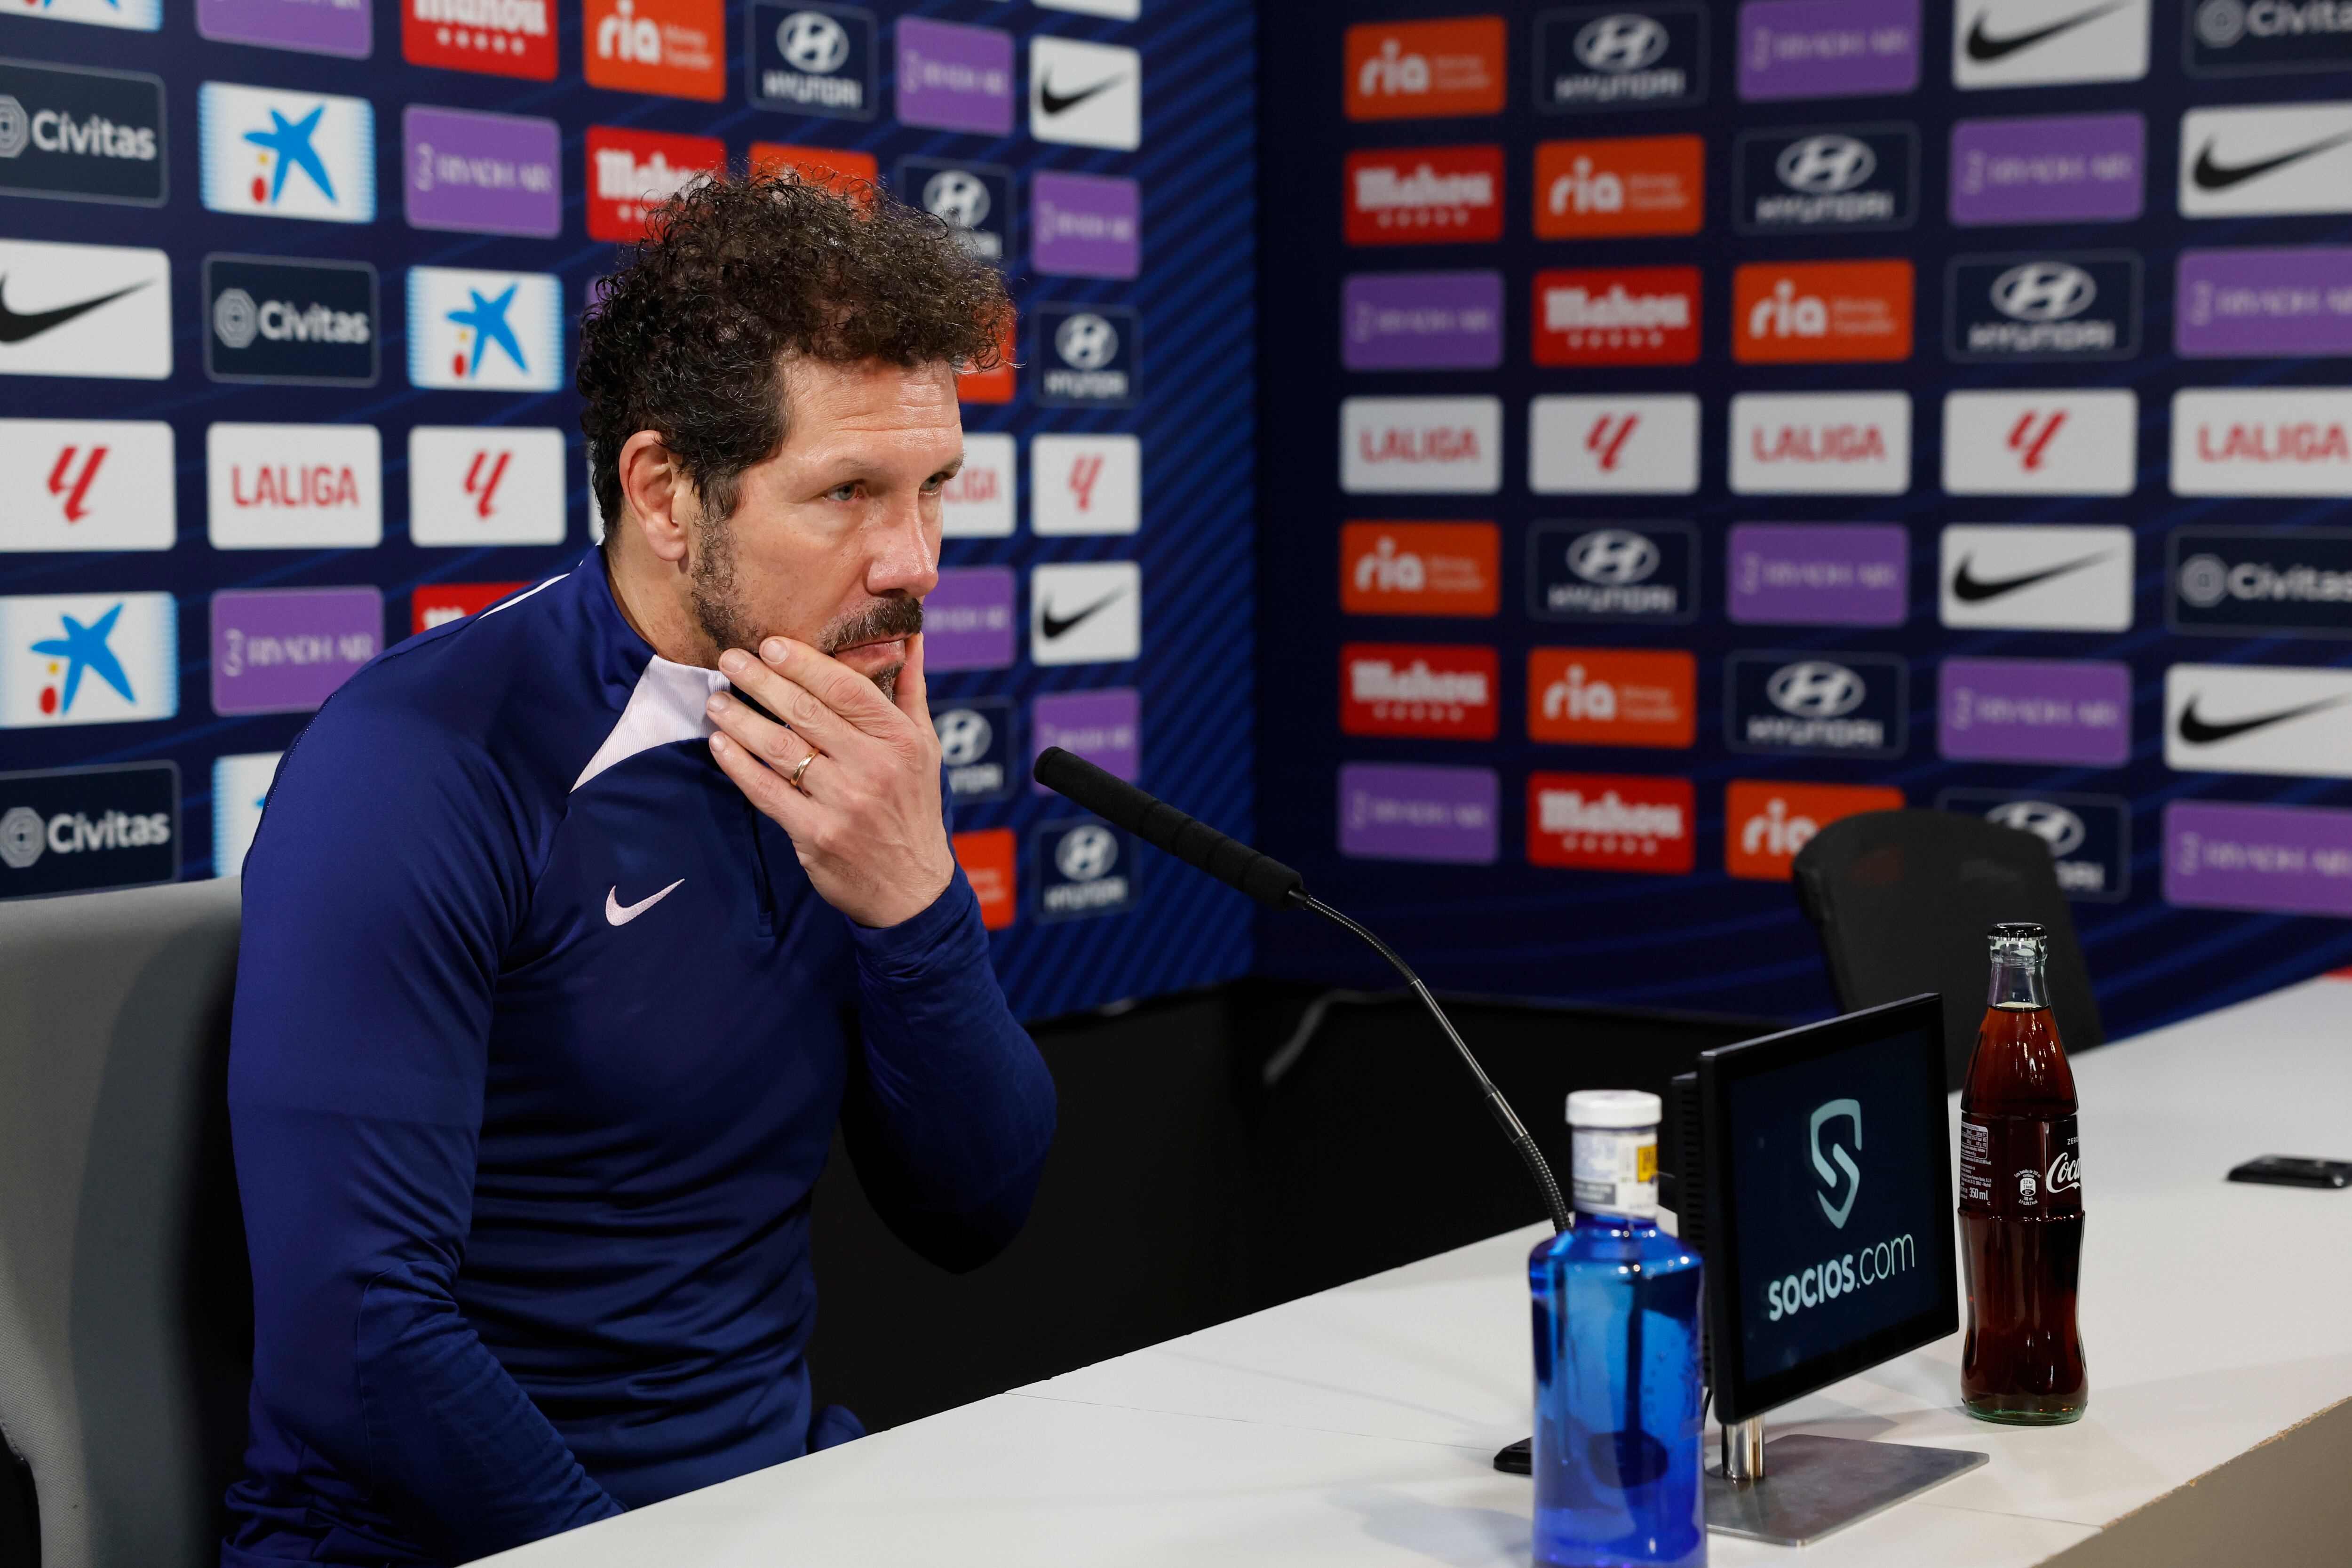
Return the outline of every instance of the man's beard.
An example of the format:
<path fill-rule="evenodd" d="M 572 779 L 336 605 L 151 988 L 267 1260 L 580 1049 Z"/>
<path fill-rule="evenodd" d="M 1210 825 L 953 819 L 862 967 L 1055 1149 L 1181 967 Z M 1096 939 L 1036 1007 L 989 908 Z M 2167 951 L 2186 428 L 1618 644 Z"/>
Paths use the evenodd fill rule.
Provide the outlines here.
<path fill-rule="evenodd" d="M 760 645 L 769 634 L 753 621 L 738 596 L 730 524 L 723 521 L 703 524 L 698 531 L 699 546 L 689 566 L 689 602 L 697 621 L 718 652 L 735 647 L 757 656 Z M 851 647 L 879 640 L 910 637 L 922 631 L 923 616 L 920 600 L 904 595 L 881 598 L 824 627 L 811 642 L 828 657 Z M 873 673 L 870 678 L 887 700 L 894 700 L 902 664 L 893 664 Z"/>

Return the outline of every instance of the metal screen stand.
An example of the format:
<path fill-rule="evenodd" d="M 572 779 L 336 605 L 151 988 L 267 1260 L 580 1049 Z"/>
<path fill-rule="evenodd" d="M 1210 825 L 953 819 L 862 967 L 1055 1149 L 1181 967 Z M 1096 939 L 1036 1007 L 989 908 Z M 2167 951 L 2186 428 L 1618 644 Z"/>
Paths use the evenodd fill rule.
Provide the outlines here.
<path fill-rule="evenodd" d="M 1723 1428 L 1723 1465 L 1705 1477 L 1707 1529 L 1717 1533 L 1790 1546 L 1808 1544 L 1989 1462 L 1984 1453 L 1794 1434 L 1764 1443 L 1761 1415 Z"/>

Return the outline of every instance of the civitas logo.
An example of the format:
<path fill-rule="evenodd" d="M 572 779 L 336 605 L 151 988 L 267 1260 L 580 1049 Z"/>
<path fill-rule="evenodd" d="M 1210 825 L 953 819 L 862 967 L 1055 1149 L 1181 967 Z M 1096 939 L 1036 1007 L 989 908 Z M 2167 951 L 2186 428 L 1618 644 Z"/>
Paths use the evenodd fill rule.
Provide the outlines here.
<path fill-rule="evenodd" d="M 169 813 L 127 814 L 119 810 L 103 811 L 94 819 L 85 813 L 58 814 L 46 819 L 32 807 L 18 805 L 0 816 L 0 864 L 19 871 L 31 868 L 46 851 L 67 854 L 160 847 L 171 842 L 171 824 Z"/>
<path fill-rule="evenodd" d="M 270 300 L 257 302 L 244 289 L 233 288 L 223 290 L 215 300 L 211 321 L 215 337 L 229 349 L 242 351 L 259 342 L 302 343 L 365 344 L 373 339 L 370 321 L 365 313 L 337 310 L 323 303 L 300 304 L 290 300 Z"/>
<path fill-rule="evenodd" d="M 121 125 L 96 112 L 78 119 L 65 111 L 46 108 L 29 112 L 16 95 L 0 93 L 0 158 L 18 159 L 28 148 L 58 154 L 152 162 L 160 155 L 155 127 Z"/>
<path fill-rule="evenodd" d="M 1860 1101 L 1849 1097 L 1829 1100 L 1812 1110 L 1809 1121 L 1808 1150 L 1812 1168 L 1823 1190 L 1814 1194 L 1823 1215 L 1834 1228 L 1843 1229 L 1860 1192 L 1861 1172 L 1843 1144 L 1832 1139 L 1823 1151 L 1823 1128 L 1839 1121 L 1851 1121 L 1853 1147 L 1858 1151 L 1864 1145 Z M 1833 1202 L 1832 1195 L 1843 1189 L 1843 1198 Z"/>

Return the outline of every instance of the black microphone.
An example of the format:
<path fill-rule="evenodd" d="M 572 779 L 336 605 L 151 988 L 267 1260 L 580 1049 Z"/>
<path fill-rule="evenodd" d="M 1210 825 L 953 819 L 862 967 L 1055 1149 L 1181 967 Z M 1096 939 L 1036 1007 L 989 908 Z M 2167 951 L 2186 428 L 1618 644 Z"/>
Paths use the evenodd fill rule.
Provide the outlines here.
<path fill-rule="evenodd" d="M 1490 1112 L 1535 1181 L 1557 1232 L 1570 1228 L 1570 1214 L 1552 1172 L 1524 1126 L 1422 980 L 1400 956 L 1369 929 L 1307 893 L 1301 873 L 1188 816 L 1127 782 L 1060 748 L 1049 746 L 1035 759 L 1034 781 L 1273 910 L 1306 909 L 1356 936 L 1372 948 L 1402 977 L 1451 1042 L 1479 1089 Z"/>

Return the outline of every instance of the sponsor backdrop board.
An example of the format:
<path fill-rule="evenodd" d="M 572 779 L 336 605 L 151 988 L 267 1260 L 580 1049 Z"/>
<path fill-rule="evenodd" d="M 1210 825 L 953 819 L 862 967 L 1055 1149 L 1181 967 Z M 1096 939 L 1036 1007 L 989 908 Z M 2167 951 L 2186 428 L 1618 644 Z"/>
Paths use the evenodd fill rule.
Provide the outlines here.
<path fill-rule="evenodd" d="M 332 690 L 378 651 L 564 570 L 591 548 L 591 509 L 572 379 L 586 293 L 658 200 L 703 168 L 759 159 L 870 177 L 945 218 L 1012 283 L 1021 367 L 966 383 L 971 462 L 951 498 L 945 581 L 933 605 L 933 699 L 958 795 L 958 845 L 982 898 L 1013 1004 L 1030 1017 L 1223 979 L 1249 966 L 1252 928 L 1239 899 L 1067 822 L 1069 808 L 1021 783 L 1036 737 L 1057 737 L 1231 828 L 1251 829 L 1255 53 L 1250 0 L 1051 5 L 1021 0 L 366 0 L 322 5 L 272 0 L 72 0 L 0 15 L 0 899 L 234 873 L 251 838 L 275 761 Z"/>
<path fill-rule="evenodd" d="M 1480 991 L 1801 1016 L 1830 1007 L 1817 947 L 1786 881 L 1793 852 L 1835 816 L 1896 805 L 1977 813 L 2042 835 L 2074 904 L 2111 1034 L 2125 1032 L 2352 961 L 2352 5 L 2223 0 L 1360 0 L 1262 7 L 1264 184 L 1260 792 L 1263 846 L 1394 941 L 1435 983 Z M 1314 921 L 1262 919 L 1261 963 L 1275 973 L 1385 985 L 1377 965 Z"/>

